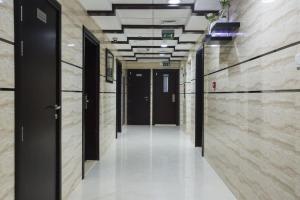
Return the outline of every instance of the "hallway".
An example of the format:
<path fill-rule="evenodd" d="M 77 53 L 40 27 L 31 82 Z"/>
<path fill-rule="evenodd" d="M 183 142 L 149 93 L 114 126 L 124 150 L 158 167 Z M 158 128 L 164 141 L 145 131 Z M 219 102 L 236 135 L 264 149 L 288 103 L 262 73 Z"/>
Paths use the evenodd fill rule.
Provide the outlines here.
<path fill-rule="evenodd" d="M 86 178 L 77 188 L 69 198 L 71 200 L 94 200 L 98 199 L 105 200 L 131 200 L 135 199 L 142 200 L 234 200 L 234 197 L 204 158 L 200 156 L 200 149 L 195 149 L 188 135 L 184 134 L 178 127 L 166 126 L 159 127 L 137 126 L 127 126 L 117 141 L 109 148 L 107 153 L 103 156 L 101 162 L 96 164 L 92 170 L 87 174 Z"/>

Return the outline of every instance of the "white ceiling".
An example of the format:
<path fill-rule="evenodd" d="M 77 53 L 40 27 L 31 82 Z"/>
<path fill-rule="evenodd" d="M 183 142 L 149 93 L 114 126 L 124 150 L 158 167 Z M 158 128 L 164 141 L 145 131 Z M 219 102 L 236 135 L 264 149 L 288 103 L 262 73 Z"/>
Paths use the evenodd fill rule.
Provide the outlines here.
<path fill-rule="evenodd" d="M 116 37 L 118 41 L 129 44 L 114 44 L 115 48 L 120 50 L 129 49 L 133 46 L 159 46 L 164 43 L 166 43 L 170 46 L 175 46 L 175 50 L 190 50 L 195 45 L 191 44 L 181 44 L 176 40 L 165 41 L 159 40 L 128 40 L 128 37 L 156 37 L 161 38 L 162 34 L 162 29 L 128 28 L 122 29 L 122 25 L 177 25 L 184 26 L 185 30 L 202 31 L 207 29 L 208 23 L 204 16 L 198 16 L 192 15 L 192 10 L 186 8 L 182 9 L 117 9 L 115 13 L 111 14 L 115 16 L 92 16 L 96 23 L 100 26 L 102 30 L 118 30 L 123 32 L 121 33 L 105 33 L 111 42 Z M 112 11 L 112 4 L 168 4 L 168 0 L 79 0 L 86 10 L 94 10 L 101 11 L 105 10 L 108 12 Z M 138 48 L 134 48 L 131 53 L 122 51 L 117 54 L 120 56 L 133 56 L 135 51 L 136 52 L 146 53 L 142 55 L 136 55 L 136 57 L 154 57 L 160 59 L 160 55 L 147 54 L 148 53 L 155 53 L 166 52 L 173 53 L 172 56 L 187 56 L 188 52 L 178 52 L 171 48 L 150 48 L 146 49 Z M 220 8 L 219 4 L 219 0 L 183 0 L 181 3 L 195 4 L 195 10 L 203 11 L 208 10 L 217 10 Z M 202 35 L 199 33 L 193 33 L 183 32 L 183 28 L 174 29 L 175 33 L 175 37 L 179 38 L 179 42 L 196 42 Z M 181 60 L 186 58 L 178 58 L 174 57 L 170 59 Z M 135 60 L 134 56 L 133 58 L 126 58 L 126 60 Z"/>

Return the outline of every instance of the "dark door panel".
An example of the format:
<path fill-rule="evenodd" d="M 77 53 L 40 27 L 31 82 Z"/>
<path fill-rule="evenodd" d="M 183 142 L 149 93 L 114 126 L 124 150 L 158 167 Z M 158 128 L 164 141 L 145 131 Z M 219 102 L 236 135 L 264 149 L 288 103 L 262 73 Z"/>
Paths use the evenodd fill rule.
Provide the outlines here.
<path fill-rule="evenodd" d="M 91 32 L 84 27 L 83 30 L 83 61 L 84 65 L 83 74 L 83 121 L 83 179 L 84 177 L 84 162 L 87 160 L 99 160 L 100 143 L 99 138 L 99 117 L 99 106 L 100 80 L 100 45 L 98 40 L 93 36 Z"/>
<path fill-rule="evenodd" d="M 204 138 L 204 49 L 202 48 L 197 51 L 196 58 L 196 91 L 195 108 L 196 106 L 195 113 L 195 146 L 198 147 L 202 147 L 202 151 L 204 154 L 203 136 Z"/>
<path fill-rule="evenodd" d="M 174 124 L 179 125 L 179 94 L 178 96 L 179 88 L 179 70 L 154 70 L 153 73 L 153 124 Z"/>
<path fill-rule="evenodd" d="M 138 69 L 140 70 L 128 70 L 128 79 L 127 83 L 128 87 L 127 114 L 127 120 L 129 125 L 150 125 L 150 74 L 150 70 L 142 70 Z"/>
<path fill-rule="evenodd" d="M 122 65 L 120 61 L 117 61 L 117 74 L 116 91 L 116 115 L 117 113 L 116 120 L 116 131 L 117 129 L 116 138 L 118 132 L 122 132 Z"/>
<path fill-rule="evenodd" d="M 60 31 L 60 8 L 55 2 L 44 0 L 28 0 L 22 2 L 22 23 L 18 20 L 20 16 L 16 17 L 18 23 L 16 30 L 16 69 L 16 200 L 52 200 L 59 199 L 60 193 L 60 118 Z M 20 5 L 16 3 L 16 10 L 20 10 Z"/>

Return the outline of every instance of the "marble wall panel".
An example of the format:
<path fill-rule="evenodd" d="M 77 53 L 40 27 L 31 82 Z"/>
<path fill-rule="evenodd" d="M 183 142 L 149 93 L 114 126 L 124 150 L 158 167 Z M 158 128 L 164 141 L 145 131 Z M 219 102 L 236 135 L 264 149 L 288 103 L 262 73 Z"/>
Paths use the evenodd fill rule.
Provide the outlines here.
<path fill-rule="evenodd" d="M 205 135 L 206 157 L 219 174 L 238 198 L 247 200 L 254 199 L 289 199 L 294 200 L 299 199 L 298 185 L 300 176 L 299 159 L 299 134 L 300 126 L 296 123 L 299 118 L 300 106 L 299 102 L 300 94 L 296 93 L 269 93 L 261 94 L 210 94 L 206 95 L 205 110 Z"/>
<path fill-rule="evenodd" d="M 300 45 L 295 46 L 291 47 L 246 63 L 240 65 L 205 77 L 205 87 L 207 92 L 213 92 L 212 82 L 216 81 L 217 85 L 216 91 L 240 91 L 263 90 L 276 90 L 295 89 L 299 89 L 300 80 L 299 76 L 300 72 L 297 68 L 297 64 L 295 62 L 295 56 L 300 50 Z"/>
<path fill-rule="evenodd" d="M 73 190 L 81 180 L 82 172 L 82 93 L 64 92 L 62 94 L 62 193 L 63 199 L 66 199 Z"/>
<path fill-rule="evenodd" d="M 13 0 L 3 0 L 0 4 L 0 22 L 1 20 L 0 27 L 0 38 L 7 40 L 11 42 L 14 42 L 14 13 Z"/>
<path fill-rule="evenodd" d="M 231 15 L 232 20 L 236 20 L 241 22 L 240 35 L 235 41 L 235 49 L 234 53 L 238 55 L 238 60 L 244 60 L 281 47 L 292 43 L 300 41 L 300 21 L 298 20 L 299 16 L 300 5 L 298 0 L 292 0 L 288 1 L 280 0 L 274 1 L 267 3 L 263 1 L 249 0 L 232 0 Z"/>
<path fill-rule="evenodd" d="M 78 91 L 82 91 L 82 77 L 83 69 L 64 63 L 62 63 L 62 90 Z"/>
<path fill-rule="evenodd" d="M 10 91 L 0 91 L 0 106 L 1 110 L 0 115 L 0 161 L 1 159 L 0 166 L 0 199 L 7 200 L 14 200 L 14 92 Z"/>
<path fill-rule="evenodd" d="M 101 93 L 100 96 L 100 156 L 103 156 L 111 144 L 114 138 L 115 138 L 116 130 L 116 105 L 115 101 L 116 95 L 115 93 L 109 93 L 111 94 L 105 93 Z"/>
<path fill-rule="evenodd" d="M 0 88 L 14 88 L 14 46 L 10 44 L 5 43 L 0 41 L 0 72 L 1 70 L 0 77 Z"/>
<path fill-rule="evenodd" d="M 222 45 L 215 45 L 205 46 L 205 74 L 217 72 L 205 77 L 205 92 L 213 92 L 212 82 L 216 81 L 217 85 L 216 94 L 205 94 L 205 156 L 213 167 L 238 199 L 245 200 L 276 200 L 283 199 L 294 200 L 299 199 L 300 179 L 299 138 L 300 128 L 298 124 L 300 108 L 299 104 L 300 92 L 290 90 L 299 90 L 299 76 L 294 58 L 296 54 L 300 52 L 300 45 L 293 46 L 264 56 L 219 72 L 216 71 L 279 48 L 300 41 L 300 27 L 298 18 L 300 14 L 300 3 L 296 0 L 288 1 L 279 0 L 268 3 L 252 0 L 233 0 L 231 10 L 233 19 L 241 22 L 240 35 L 232 42 Z M 260 91 L 270 91 L 266 93 L 235 93 L 239 91 Z"/>
<path fill-rule="evenodd" d="M 14 200 L 14 91 L 2 91 L 0 90 L 0 158 L 0 199 L 10 200 Z M 0 88 L 5 88 L 14 89 L 14 46 L 5 42 L 0 41 Z M 0 40 L 6 40 L 4 41 L 14 42 L 14 29 L 13 0 L 4 0 L 0 5 Z"/>

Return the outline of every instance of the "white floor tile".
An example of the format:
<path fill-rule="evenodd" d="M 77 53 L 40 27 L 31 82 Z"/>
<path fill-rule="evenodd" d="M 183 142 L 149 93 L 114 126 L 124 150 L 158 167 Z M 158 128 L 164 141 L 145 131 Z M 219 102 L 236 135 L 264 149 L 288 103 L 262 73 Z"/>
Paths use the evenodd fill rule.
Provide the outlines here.
<path fill-rule="evenodd" d="M 106 154 L 101 160 L 90 172 L 86 178 L 70 196 L 70 200 L 236 200 L 232 194 L 210 166 L 205 159 L 201 158 L 201 150 L 194 148 L 188 136 L 181 132 L 178 127 L 158 127 L 136 126 L 128 126 L 116 142 L 110 148 Z"/>

